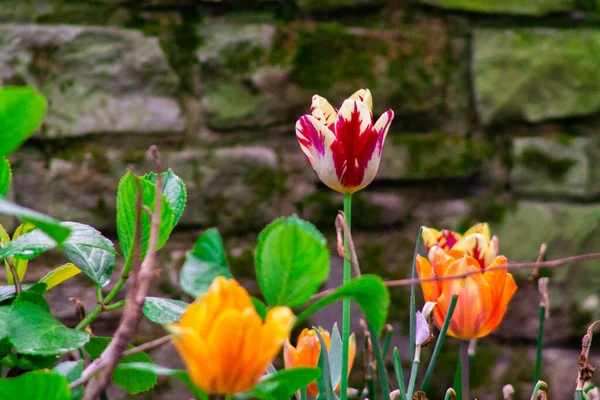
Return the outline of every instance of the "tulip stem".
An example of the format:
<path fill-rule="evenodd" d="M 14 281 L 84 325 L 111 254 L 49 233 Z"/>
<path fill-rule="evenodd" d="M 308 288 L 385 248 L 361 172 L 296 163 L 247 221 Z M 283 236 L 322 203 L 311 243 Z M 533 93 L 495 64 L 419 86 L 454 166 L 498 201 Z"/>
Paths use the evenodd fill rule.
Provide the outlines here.
<path fill-rule="evenodd" d="M 429 384 L 431 380 L 437 359 L 444 341 L 448 329 L 453 316 L 454 311 L 458 300 L 458 295 L 453 295 L 445 318 L 437 341 L 431 358 L 427 369 L 425 377 L 422 384 L 421 391 L 427 392 Z"/>
<path fill-rule="evenodd" d="M 544 325 L 546 313 L 546 308 L 543 304 L 542 306 L 540 306 L 539 322 L 537 342 L 536 357 L 536 361 L 534 375 L 534 383 L 538 382 L 540 378 L 541 366 L 542 357 L 543 341 L 543 337 Z"/>
<path fill-rule="evenodd" d="M 469 391 L 469 340 L 463 340 L 460 345 L 461 359 L 461 368 L 462 380 L 461 378 L 462 386 L 462 400 L 470 400 Z"/>
<path fill-rule="evenodd" d="M 340 400 L 347 400 L 348 376 L 349 345 L 350 325 L 350 299 L 345 297 L 343 301 L 342 338 L 342 363 L 340 389 Z M 347 238 L 345 236 L 344 241 L 346 256 L 344 259 L 343 280 L 344 285 L 351 280 L 351 270 L 350 255 Z M 351 229 L 351 204 L 352 194 L 344 194 L 344 214 L 349 230 Z"/>

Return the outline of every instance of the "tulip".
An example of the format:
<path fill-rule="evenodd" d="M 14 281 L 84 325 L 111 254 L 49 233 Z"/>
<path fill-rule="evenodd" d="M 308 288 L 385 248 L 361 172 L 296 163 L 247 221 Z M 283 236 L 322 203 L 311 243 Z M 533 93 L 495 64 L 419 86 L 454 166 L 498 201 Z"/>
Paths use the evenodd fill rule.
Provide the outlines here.
<path fill-rule="evenodd" d="M 344 101 L 339 111 L 333 108 L 325 98 L 317 95 L 313 96 L 310 114 L 302 116 L 296 123 L 296 134 L 302 150 L 321 180 L 329 187 L 343 194 L 351 194 L 367 186 L 374 178 L 378 169 L 385 139 L 394 114 L 391 109 L 385 112 L 373 126 L 372 103 L 371 92 L 367 89 L 361 89 Z"/>
<path fill-rule="evenodd" d="M 449 230 L 443 230 L 439 231 L 428 227 L 423 227 L 422 236 L 427 249 L 430 250 L 432 246 L 437 246 L 442 249 L 454 254 L 455 258 L 459 258 L 464 253 L 478 260 L 479 264 L 483 267 L 488 267 L 498 254 L 498 238 L 495 236 L 491 237 L 489 225 L 486 223 L 478 223 L 469 229 L 462 235 L 456 232 Z"/>
<path fill-rule="evenodd" d="M 289 307 L 273 307 L 263 321 L 256 311 L 247 291 L 234 280 L 217 276 L 206 293 L 187 308 L 178 323 L 170 325 L 169 329 L 174 335 L 173 343 L 187 366 L 191 378 L 197 387 L 210 394 L 233 394 L 251 389 L 264 374 L 271 360 L 279 353 L 295 322 L 295 318 Z"/>
<path fill-rule="evenodd" d="M 292 346 L 287 339 L 284 346 L 284 363 L 286 369 L 302 366 L 307 367 L 315 367 L 317 366 L 321 348 L 320 342 L 314 329 L 307 329 L 305 328 L 298 337 L 297 343 L 296 347 Z M 350 335 L 349 349 L 348 374 L 352 367 L 356 351 L 356 343 L 354 334 Z M 326 345 L 328 352 L 330 348 L 331 340 L 329 332 L 319 327 L 319 331 Z M 308 385 L 307 392 L 313 397 L 317 397 L 318 393 L 316 382 L 313 382 Z M 340 387 L 339 382 L 335 391 L 339 393 Z"/>
<path fill-rule="evenodd" d="M 517 287 L 511 274 L 507 273 L 507 268 L 501 268 L 508 262 L 504 256 L 498 256 L 490 263 L 485 272 L 469 275 L 463 279 L 457 279 L 423 282 L 421 286 L 425 300 L 435 302 L 439 305 L 434 309 L 434 319 L 437 326 L 441 328 L 449 308 L 452 295 L 458 295 L 458 301 L 447 333 L 452 336 L 464 340 L 469 340 L 484 337 L 494 330 L 500 323 L 506 311 L 509 302 L 516 291 Z M 457 275 L 482 270 L 480 262 L 475 258 L 465 253 L 461 253 L 457 250 L 446 251 L 437 245 L 433 245 L 429 251 L 428 258 L 417 255 L 416 268 L 420 279 Z"/>

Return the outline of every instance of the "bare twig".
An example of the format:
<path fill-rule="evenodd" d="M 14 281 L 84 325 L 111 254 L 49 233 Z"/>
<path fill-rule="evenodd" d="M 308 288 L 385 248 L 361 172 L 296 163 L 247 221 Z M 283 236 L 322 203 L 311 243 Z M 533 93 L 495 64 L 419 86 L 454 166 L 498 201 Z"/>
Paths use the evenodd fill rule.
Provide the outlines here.
<path fill-rule="evenodd" d="M 515 393 L 515 389 L 514 388 L 511 384 L 508 384 L 504 386 L 502 390 L 504 400 L 512 400 Z"/>
<path fill-rule="evenodd" d="M 15 291 L 17 295 L 21 293 L 22 289 L 20 278 L 19 278 L 17 269 L 13 263 L 10 258 L 6 257 L 4 260 L 8 266 L 11 274 L 13 278 L 15 289 Z M 0 241 L 0 249 L 1 247 L 2 249 L 3 245 Z"/>
<path fill-rule="evenodd" d="M 584 390 L 586 384 L 591 381 L 595 370 L 595 367 L 594 367 L 588 363 L 589 352 L 590 350 L 593 336 L 593 332 L 596 326 L 600 326 L 600 320 L 597 320 L 589 326 L 587 331 L 582 340 L 582 348 L 581 353 L 578 360 L 578 372 L 577 385 L 576 390 Z"/>
<path fill-rule="evenodd" d="M 546 253 L 547 247 L 545 243 L 543 243 L 540 247 L 540 248 L 536 262 L 539 263 L 543 261 Z M 534 282 L 538 280 L 540 276 L 540 267 L 536 266 L 528 279 L 530 282 Z"/>
<path fill-rule="evenodd" d="M 171 335 L 166 335 L 150 342 L 145 343 L 136 347 L 123 352 L 123 357 L 129 356 L 150 350 L 168 343 L 171 341 L 172 337 Z"/>
<path fill-rule="evenodd" d="M 345 215 L 343 211 L 338 211 L 338 214 L 336 218 L 335 222 L 337 241 L 337 251 L 341 258 L 346 258 L 346 254 L 344 244 L 344 239 L 346 239 L 350 256 L 349 260 L 352 266 L 355 276 L 361 276 L 361 273 L 355 248 L 351 232 L 346 220 Z"/>
<path fill-rule="evenodd" d="M 97 373 L 104 370 L 97 380 L 92 381 L 85 391 L 83 400 L 96 400 L 108 385 L 116 367 L 126 348 L 133 338 L 142 313 L 142 309 L 156 265 L 156 258 L 162 199 L 162 167 L 156 146 L 151 146 L 151 152 L 156 164 L 157 175 L 154 205 L 154 211 L 150 219 L 150 234 L 148 247 L 146 255 L 140 266 L 136 268 L 141 246 L 139 242 L 141 235 L 137 235 L 141 230 L 140 226 L 142 205 L 140 196 L 141 189 L 137 180 L 138 188 L 138 203 L 136 208 L 138 212 L 136 239 L 134 268 L 130 277 L 130 286 L 127 292 L 127 300 L 122 319 L 113 339 L 101 355 L 84 370 L 81 378 L 71 383 L 70 387 L 73 388 L 84 384 Z"/>
<path fill-rule="evenodd" d="M 549 277 L 538 278 L 538 290 L 540 294 L 540 307 L 544 307 L 545 313 L 545 318 L 547 321 L 550 317 L 550 308 L 548 288 L 549 282 Z"/>

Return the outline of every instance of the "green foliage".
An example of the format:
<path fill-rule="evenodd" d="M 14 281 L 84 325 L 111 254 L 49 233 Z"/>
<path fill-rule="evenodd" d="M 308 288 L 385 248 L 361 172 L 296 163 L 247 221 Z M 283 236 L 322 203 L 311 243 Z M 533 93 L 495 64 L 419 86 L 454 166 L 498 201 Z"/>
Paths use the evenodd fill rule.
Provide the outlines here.
<path fill-rule="evenodd" d="M 18 353 L 38 355 L 52 355 L 63 354 L 78 349 L 89 341 L 89 333 L 73 330 L 66 327 L 58 321 L 46 310 L 38 305 L 28 302 L 16 302 L 12 305 L 0 307 L 0 338 L 8 338 Z"/>
<path fill-rule="evenodd" d="M 0 399 L 14 399 L 37 400 L 71 400 L 71 392 L 69 388 L 69 383 L 66 378 L 57 373 L 41 371 L 34 371 L 19 376 L 15 378 L 4 379 L 0 379 Z"/>
<path fill-rule="evenodd" d="M 24 87 L 4 87 L 0 89 L 0 157 L 5 156 L 11 153 L 27 139 L 40 125 L 46 111 L 46 101 L 43 95 L 32 88 Z"/>
<path fill-rule="evenodd" d="M 151 371 L 135 370 L 130 370 L 116 369 L 112 378 L 113 382 L 131 394 L 136 394 L 150 389 L 156 385 L 157 381 L 157 374 Z M 99 357 L 113 339 L 104 337 L 93 337 L 84 347 L 85 351 L 90 355 L 91 359 L 95 359 Z M 152 363 L 151 358 L 144 352 L 125 357 L 120 360 L 120 365 L 130 363 Z M 131 349 L 133 346 L 129 346 Z"/>
<path fill-rule="evenodd" d="M 190 305 L 182 301 L 156 297 L 146 297 L 146 299 L 142 309 L 145 316 L 153 322 L 160 324 L 168 324 L 178 322 L 186 308 Z"/>
<path fill-rule="evenodd" d="M 271 223 L 261 232 L 255 258 L 257 279 L 267 304 L 271 306 L 280 305 L 286 305 L 292 307 L 299 307 L 306 303 L 317 291 L 320 285 L 326 280 L 329 273 L 329 252 L 326 246 L 326 239 L 312 224 L 294 215 L 291 217 L 278 219 Z"/>
<path fill-rule="evenodd" d="M 10 187 L 12 173 L 11 175 L 11 167 L 9 162 L 7 158 L 2 156 L 0 159 L 0 197 L 6 197 Z"/>
<path fill-rule="evenodd" d="M 138 193 L 138 184 L 140 185 L 141 191 L 141 204 L 146 207 L 152 212 L 154 211 L 155 201 L 156 185 L 147 179 L 135 176 L 129 171 L 119 182 L 117 197 L 117 231 L 123 255 L 127 259 L 133 252 L 136 227 L 137 212 L 136 208 Z M 161 220 L 159 228 L 159 236 L 157 246 L 159 250 L 167 241 L 175 224 L 175 215 L 170 203 L 163 192 L 161 207 Z M 143 259 L 147 251 L 150 234 L 150 219 L 146 212 L 141 211 L 141 258 Z M 185 196 L 185 190 L 182 195 Z"/>
<path fill-rule="evenodd" d="M 61 225 L 59 221 L 53 218 L 40 213 L 15 204 L 4 199 L 0 198 L 0 214 L 19 217 L 24 221 L 33 224 L 59 243 L 61 243 L 68 238 L 71 232 L 69 228 Z"/>
<path fill-rule="evenodd" d="M 318 365 L 322 372 L 322 374 L 317 378 L 316 382 L 319 393 L 315 400 L 338 400 L 338 398 L 335 394 L 331 379 L 331 373 L 328 352 L 324 351 L 319 352 Z M 317 328 L 313 328 L 317 334 L 320 344 L 320 349 L 327 349 L 326 344 L 321 334 Z"/>
<path fill-rule="evenodd" d="M 66 378 L 69 383 L 73 382 L 80 377 L 83 371 L 84 363 L 83 359 L 78 361 L 66 361 L 59 364 L 52 368 L 52 372 L 54 372 Z M 79 387 L 72 390 L 71 400 L 81 399 L 84 391 L 84 387 Z"/>
<path fill-rule="evenodd" d="M 287 369 L 271 374 L 260 380 L 250 393 L 255 398 L 269 400 L 289 399 L 298 390 L 306 386 L 320 376 L 321 372 L 320 368 L 316 368 L 298 367 L 300 368 Z"/>
<path fill-rule="evenodd" d="M 187 198 L 186 187 L 182 180 L 170 169 L 166 172 L 162 173 L 162 191 L 169 202 L 173 211 L 174 216 L 172 228 L 174 228 L 181 216 L 185 208 Z M 143 176 L 144 179 L 146 179 L 156 185 L 157 175 L 154 171 Z"/>
<path fill-rule="evenodd" d="M 385 323 L 390 303 L 389 293 L 384 282 L 379 276 L 371 275 L 364 275 L 348 282 L 327 295 L 319 299 L 298 315 L 296 324 L 299 324 L 312 314 L 328 305 L 344 298 L 349 298 L 355 301 L 360 307 L 365 315 L 366 320 L 377 334 L 380 334 Z"/>
<path fill-rule="evenodd" d="M 219 232 L 215 227 L 204 232 L 197 240 L 194 249 L 188 253 L 180 275 L 180 284 L 183 291 L 191 295 L 196 297 L 205 293 L 213 280 L 218 276 L 232 277 L 226 257 L 221 237 Z"/>
<path fill-rule="evenodd" d="M 62 249 L 69 260 L 97 284 L 103 286 L 109 283 L 110 277 L 115 266 L 115 251 L 112 242 L 103 236 L 95 229 L 87 225 L 73 222 L 64 222 L 59 224 L 72 232 L 68 239 L 62 244 Z M 10 257 L 21 259 L 31 259 L 36 257 L 40 254 L 57 246 L 57 242 L 40 230 L 35 230 L 18 237 L 0 250 L 0 260 Z"/>

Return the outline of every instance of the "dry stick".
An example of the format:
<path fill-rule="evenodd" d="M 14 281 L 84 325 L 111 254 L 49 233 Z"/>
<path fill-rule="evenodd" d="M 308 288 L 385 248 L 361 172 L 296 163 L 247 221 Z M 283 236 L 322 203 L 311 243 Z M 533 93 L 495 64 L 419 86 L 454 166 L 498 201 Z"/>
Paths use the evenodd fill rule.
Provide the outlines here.
<path fill-rule="evenodd" d="M 123 357 L 129 356 L 150 350 L 168 343 L 172 340 L 172 335 L 166 335 L 159 338 L 123 352 Z"/>
<path fill-rule="evenodd" d="M 21 284 L 16 267 L 14 265 L 8 256 L 4 261 L 6 262 L 9 268 L 13 278 L 15 289 L 16 294 L 18 295 L 21 291 L 22 289 Z M 0 249 L 1 247 L 2 249 L 3 245 L 0 241 Z"/>
<path fill-rule="evenodd" d="M 576 390 L 580 390 L 583 391 L 587 382 L 591 381 L 595 368 L 586 361 L 588 361 L 589 353 L 591 346 L 593 336 L 593 332 L 596 326 L 600 326 L 600 320 L 597 320 L 589 326 L 587 332 L 584 336 L 582 342 L 582 348 L 581 353 L 578 360 L 578 372 L 577 385 Z"/>
<path fill-rule="evenodd" d="M 350 256 L 349 260 L 352 266 L 354 273 L 357 277 L 361 276 L 361 273 L 355 248 L 350 229 L 348 225 L 343 211 L 339 211 L 335 221 L 336 232 L 337 242 L 337 250 L 339 257 L 346 258 L 345 248 L 344 243 L 344 238 L 347 239 Z"/>
<path fill-rule="evenodd" d="M 146 255 L 138 271 L 136 267 L 130 279 L 130 287 L 126 294 L 127 301 L 121 322 L 112 340 L 100 357 L 87 367 L 82 376 L 88 379 L 103 368 L 103 374 L 86 388 L 83 400 L 96 400 L 108 385 L 116 367 L 126 348 L 133 338 L 142 313 L 142 308 L 155 270 L 158 236 L 160 223 L 162 192 L 162 168 L 156 145 L 152 146 L 150 150 L 155 161 L 157 171 L 154 211 L 150 220 L 150 232 L 149 243 Z M 135 249 L 136 253 L 135 260 L 139 260 L 140 245 L 138 236 L 138 242 Z M 138 214 L 141 209 L 141 202 L 138 196 Z M 141 217 L 135 230 L 139 230 Z M 137 180 L 138 184 L 138 194 L 142 192 Z M 70 385 L 75 386 L 75 382 Z"/>
<path fill-rule="evenodd" d="M 535 267 L 534 267 L 533 271 L 527 281 L 534 282 L 538 280 L 540 276 L 540 266 L 539 265 Z M 538 263 L 542 262 L 544 257 L 546 253 L 547 248 L 546 243 L 543 243 L 540 247 L 538 257 L 536 262 Z"/>

